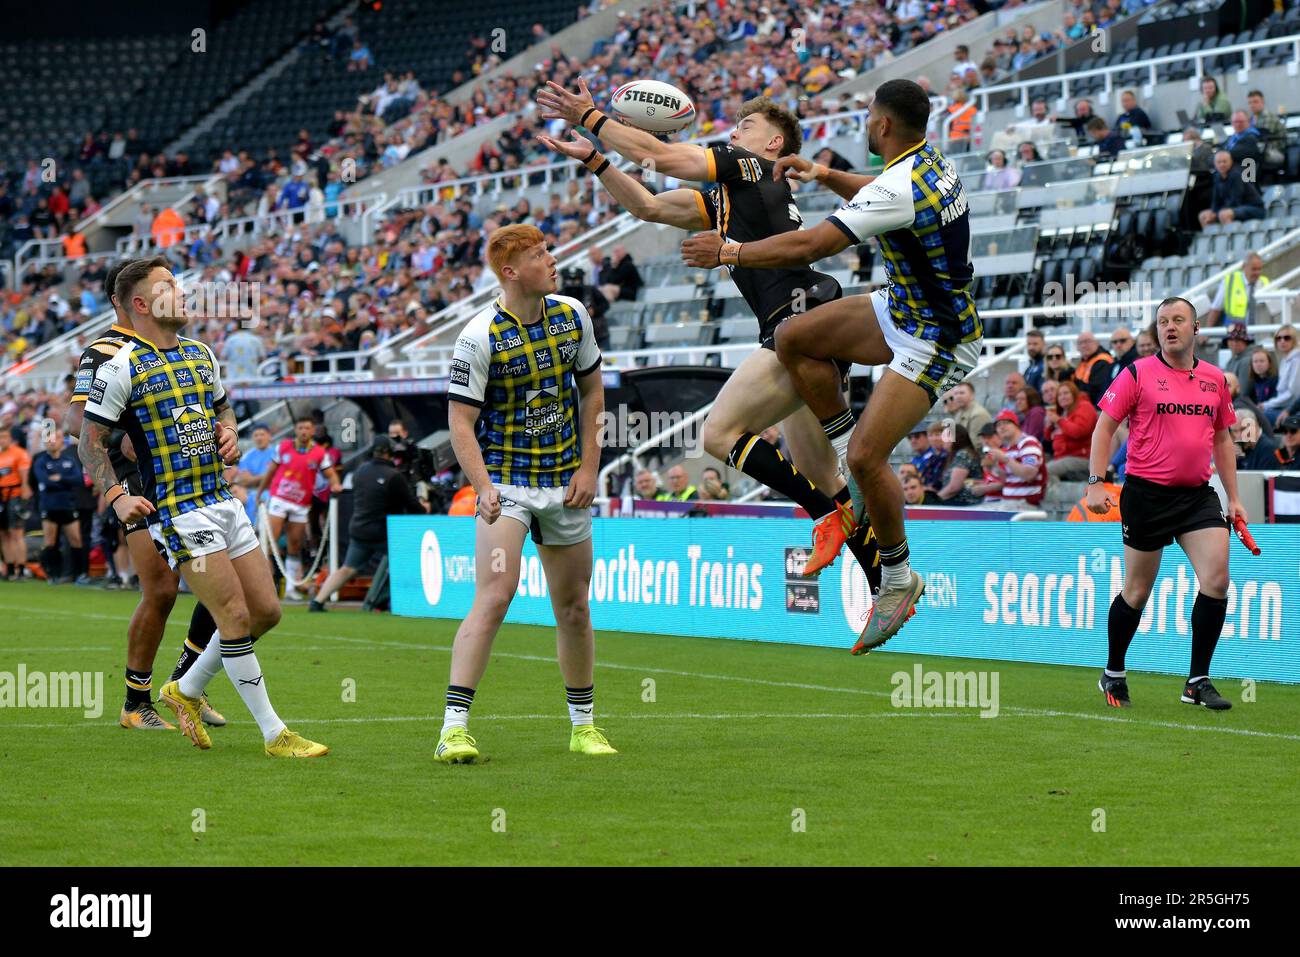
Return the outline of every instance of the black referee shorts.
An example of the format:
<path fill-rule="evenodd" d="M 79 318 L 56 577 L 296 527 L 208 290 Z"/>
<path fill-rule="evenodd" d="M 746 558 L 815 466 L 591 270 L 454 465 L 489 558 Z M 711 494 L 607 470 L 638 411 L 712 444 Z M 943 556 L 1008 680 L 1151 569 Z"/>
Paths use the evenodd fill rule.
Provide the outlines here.
<path fill-rule="evenodd" d="M 1119 502 L 1124 545 L 1142 551 L 1155 551 L 1171 545 L 1178 535 L 1205 528 L 1228 528 L 1228 523 L 1217 494 L 1208 483 L 1198 486 L 1166 486 L 1129 474 L 1123 484 Z"/>

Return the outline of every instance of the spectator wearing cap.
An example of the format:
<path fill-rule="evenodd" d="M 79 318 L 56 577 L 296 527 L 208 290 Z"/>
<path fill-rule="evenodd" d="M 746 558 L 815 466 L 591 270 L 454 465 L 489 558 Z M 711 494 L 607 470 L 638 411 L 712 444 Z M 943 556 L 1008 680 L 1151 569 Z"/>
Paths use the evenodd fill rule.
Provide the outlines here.
<path fill-rule="evenodd" d="M 1284 419 L 1279 428 L 1282 437 L 1282 441 L 1276 453 L 1277 464 L 1272 467 L 1287 470 L 1300 470 L 1300 414 L 1293 414 Z"/>
<path fill-rule="evenodd" d="M 1263 259 L 1257 252 L 1251 251 L 1244 258 L 1240 266 L 1227 275 L 1219 285 L 1206 318 L 1206 325 L 1217 326 L 1221 320 L 1231 323 L 1248 324 L 1252 319 L 1258 293 L 1268 286 L 1270 281 L 1263 273 Z"/>
<path fill-rule="evenodd" d="M 1088 477 L 1092 434 L 1097 420 L 1097 408 L 1074 382 L 1063 382 L 1058 386 L 1056 408 L 1047 410 L 1045 427 L 1052 445 L 1053 461 L 1046 467 L 1050 476 L 1063 480 L 1080 480 Z"/>
<path fill-rule="evenodd" d="M 930 422 L 920 422 L 909 434 L 908 439 L 912 450 L 911 463 L 915 466 L 923 484 L 927 488 L 936 490 L 942 486 L 942 476 L 946 458 L 944 450 L 933 447 L 930 441 L 928 429 Z"/>
<path fill-rule="evenodd" d="M 995 468 L 1001 472 L 1000 507 L 1012 510 L 1020 510 L 1036 506 L 1041 502 L 1045 488 L 1044 456 L 1041 444 L 1035 439 L 1022 431 L 1015 413 L 1009 410 L 1002 410 L 994 421 L 999 445 L 989 448 L 985 457 L 985 468 L 991 471 Z"/>
<path fill-rule="evenodd" d="M 1230 324 L 1225 340 L 1226 345 L 1230 353 L 1230 357 L 1223 367 L 1224 372 L 1233 374 L 1239 382 L 1246 381 L 1250 373 L 1250 361 L 1249 346 L 1254 344 L 1255 340 L 1250 335 L 1244 322 L 1236 321 Z"/>
<path fill-rule="evenodd" d="M 325 582 L 309 605 L 309 612 L 326 611 L 322 599 L 326 600 L 372 561 L 387 556 L 387 515 L 422 514 L 428 510 L 417 498 L 405 476 L 392 462 L 392 441 L 385 435 L 378 435 L 373 441 L 370 459 L 353 474 L 353 511 L 349 527 L 349 544 L 343 563 Z"/>

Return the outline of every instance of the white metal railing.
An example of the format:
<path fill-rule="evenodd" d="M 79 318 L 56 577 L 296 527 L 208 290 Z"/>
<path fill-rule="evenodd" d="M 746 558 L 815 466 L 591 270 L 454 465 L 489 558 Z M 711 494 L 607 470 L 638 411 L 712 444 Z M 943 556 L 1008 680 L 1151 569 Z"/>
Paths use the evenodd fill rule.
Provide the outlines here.
<path fill-rule="evenodd" d="M 617 457 L 599 471 L 596 486 L 597 490 L 603 492 L 609 477 L 630 463 L 635 471 L 641 458 L 648 452 L 659 447 L 666 441 L 704 421 L 715 403 L 710 402 L 669 427 L 650 437 L 639 445 Z"/>
<path fill-rule="evenodd" d="M 1073 84 L 1088 78 L 1101 77 L 1104 81 L 1104 92 L 1108 98 L 1114 93 L 1116 75 L 1141 70 L 1147 70 L 1144 95 L 1149 97 L 1158 81 L 1158 72 L 1161 67 L 1195 62 L 1194 80 L 1198 83 L 1207 74 L 1205 60 L 1238 53 L 1243 56 L 1241 71 L 1251 70 L 1251 54 L 1261 50 L 1289 44 L 1291 48 L 1291 60 L 1287 65 L 1289 75 L 1295 77 L 1300 70 L 1300 33 L 1281 37 L 1200 50 L 1128 63 L 1077 71 L 1033 80 L 1022 80 L 974 89 L 970 92 L 979 104 L 980 119 L 989 111 L 989 98 L 998 94 L 1017 93 L 1020 97 L 1019 110 L 1027 110 L 1030 105 L 1030 90 L 1059 84 L 1058 110 L 1064 110 Z"/>

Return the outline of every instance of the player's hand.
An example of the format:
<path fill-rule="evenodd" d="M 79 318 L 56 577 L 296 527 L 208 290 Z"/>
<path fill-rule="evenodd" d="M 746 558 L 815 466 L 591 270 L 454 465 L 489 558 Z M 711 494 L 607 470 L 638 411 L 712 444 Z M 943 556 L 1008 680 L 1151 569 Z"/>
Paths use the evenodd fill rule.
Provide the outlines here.
<path fill-rule="evenodd" d="M 723 244 L 723 239 L 720 233 L 712 231 L 695 234 L 682 242 L 681 250 L 683 263 L 688 266 L 710 269 L 720 266 L 720 250 Z"/>
<path fill-rule="evenodd" d="M 1102 484 L 1098 483 L 1088 487 L 1085 496 L 1086 508 L 1095 514 L 1104 515 L 1116 504 L 1108 491 Z"/>
<path fill-rule="evenodd" d="M 477 506 L 478 513 L 490 526 L 497 520 L 501 512 L 499 494 L 495 486 L 490 485 L 478 495 Z"/>
<path fill-rule="evenodd" d="M 1229 501 L 1226 516 L 1229 523 L 1234 525 L 1239 517 L 1242 522 L 1249 523 L 1248 513 L 1243 504 L 1239 499 L 1233 499 Z"/>
<path fill-rule="evenodd" d="M 796 154 L 780 157 L 773 165 L 773 180 L 779 182 L 783 179 L 793 180 L 806 183 L 815 180 L 819 171 L 818 165 Z"/>
<path fill-rule="evenodd" d="M 125 525 L 135 524 L 145 519 L 148 515 L 153 514 L 156 510 L 152 503 L 145 497 L 127 494 L 116 497 L 113 501 L 112 507 L 119 520 Z"/>
<path fill-rule="evenodd" d="M 136 463 L 137 459 L 133 444 L 129 436 L 123 436 L 120 445 L 120 449 L 124 457 L 129 461 Z"/>
<path fill-rule="evenodd" d="M 576 509 L 586 509 L 590 507 L 595 498 L 596 482 L 596 476 L 593 470 L 579 468 L 572 478 L 566 490 L 563 502 L 565 507 Z"/>
<path fill-rule="evenodd" d="M 538 104 L 542 108 L 541 119 L 562 119 L 577 126 L 584 113 L 595 105 L 584 79 L 579 78 L 578 83 L 579 92 L 575 94 L 553 81 L 547 81 L 546 87 L 538 92 L 536 99 Z"/>
<path fill-rule="evenodd" d="M 331 493 L 336 494 L 340 494 L 344 489 L 343 483 L 340 481 L 336 481 L 329 486 Z"/>
<path fill-rule="evenodd" d="M 584 159 L 592 152 L 593 144 L 575 131 L 570 131 L 570 139 L 562 141 L 556 140 L 544 134 L 537 134 L 538 141 L 554 152 L 578 160 Z"/>
<path fill-rule="evenodd" d="M 237 464 L 243 454 L 239 447 L 237 431 L 229 426 L 219 425 L 218 453 L 225 465 L 230 466 Z"/>

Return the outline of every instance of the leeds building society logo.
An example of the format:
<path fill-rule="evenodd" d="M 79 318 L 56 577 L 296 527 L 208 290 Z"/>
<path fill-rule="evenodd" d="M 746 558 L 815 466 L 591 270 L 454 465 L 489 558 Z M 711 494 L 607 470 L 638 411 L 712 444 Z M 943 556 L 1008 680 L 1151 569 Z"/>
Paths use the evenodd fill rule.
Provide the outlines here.
<path fill-rule="evenodd" d="M 437 606 L 440 600 L 443 581 L 442 570 L 442 559 L 438 537 L 433 530 L 424 532 L 420 548 L 420 563 L 423 591 L 426 602 L 431 606 Z"/>
<path fill-rule="evenodd" d="M 181 454 L 187 456 L 197 456 L 207 454 L 215 454 L 216 448 L 211 423 L 203 409 L 195 404 L 178 405 L 171 409 L 171 413 Z"/>

